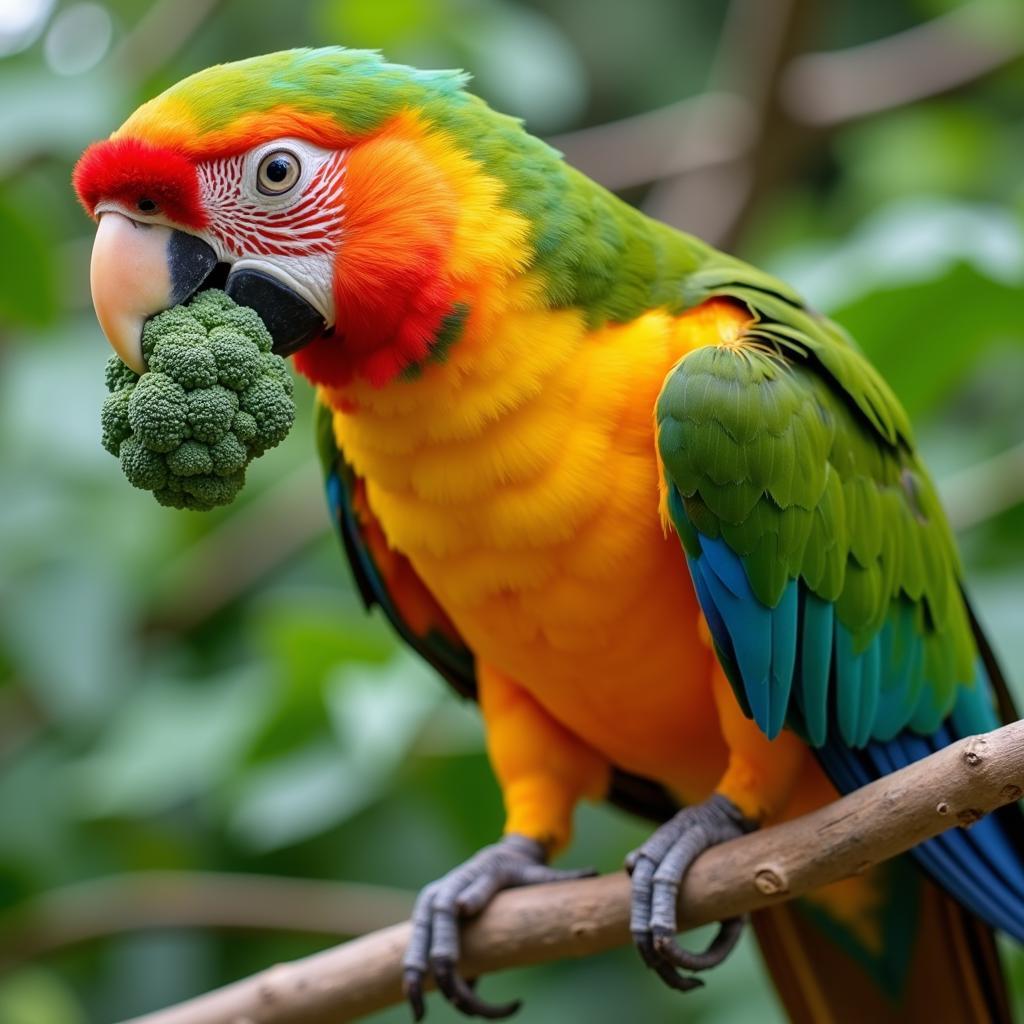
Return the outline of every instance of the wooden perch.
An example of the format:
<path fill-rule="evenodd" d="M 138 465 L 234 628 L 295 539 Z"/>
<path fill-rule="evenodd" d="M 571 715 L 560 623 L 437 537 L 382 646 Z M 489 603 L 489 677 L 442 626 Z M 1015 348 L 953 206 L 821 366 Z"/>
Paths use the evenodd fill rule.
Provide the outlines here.
<path fill-rule="evenodd" d="M 849 876 L 896 855 L 952 826 L 969 826 L 986 813 L 1020 798 L 1024 792 L 1024 724 L 1023 720 L 990 733 L 965 739 L 808 815 L 713 848 L 700 857 L 686 877 L 680 898 L 681 920 L 687 928 L 769 906 Z M 300 960 L 280 965 L 180 1005 L 136 1019 L 132 1024 L 343 1024 L 400 1001 L 401 958 L 409 936 L 409 926 L 403 923 Z M 486 912 L 464 929 L 463 972 L 472 977 L 509 967 L 590 955 L 628 942 L 629 882 L 624 872 L 602 877 L 515 890 L 500 895 Z"/>

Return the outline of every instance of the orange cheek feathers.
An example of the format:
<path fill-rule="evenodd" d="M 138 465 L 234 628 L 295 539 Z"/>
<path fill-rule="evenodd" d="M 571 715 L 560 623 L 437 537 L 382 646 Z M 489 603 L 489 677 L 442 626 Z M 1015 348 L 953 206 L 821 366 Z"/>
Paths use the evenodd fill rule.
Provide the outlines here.
<path fill-rule="evenodd" d="M 445 257 L 452 241 L 457 215 L 457 197 L 437 169 L 411 141 L 384 135 L 353 149 L 347 161 L 344 191 L 344 232 L 335 272 L 336 334 L 313 342 L 294 357 L 298 369 L 319 384 L 339 387 L 358 374 L 379 387 L 397 376 L 404 368 L 425 358 L 455 296 L 444 272 Z"/>

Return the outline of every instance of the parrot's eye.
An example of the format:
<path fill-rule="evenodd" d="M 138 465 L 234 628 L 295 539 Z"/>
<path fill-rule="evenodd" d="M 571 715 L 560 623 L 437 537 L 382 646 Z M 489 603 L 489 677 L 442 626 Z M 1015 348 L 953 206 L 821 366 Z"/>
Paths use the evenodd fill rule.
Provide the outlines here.
<path fill-rule="evenodd" d="M 155 201 L 146 197 L 138 199 L 137 206 L 140 212 L 147 213 L 152 213 L 156 211 L 157 205 Z"/>
<path fill-rule="evenodd" d="M 276 150 L 266 155 L 260 162 L 257 173 L 257 189 L 265 195 L 280 195 L 290 190 L 299 180 L 301 169 L 298 159 L 293 153 L 283 150 Z"/>

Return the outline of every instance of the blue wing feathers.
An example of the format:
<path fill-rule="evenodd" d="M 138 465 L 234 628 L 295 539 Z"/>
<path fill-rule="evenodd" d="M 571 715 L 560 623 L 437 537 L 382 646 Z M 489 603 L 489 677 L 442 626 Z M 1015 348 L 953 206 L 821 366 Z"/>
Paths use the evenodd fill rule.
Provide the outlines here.
<path fill-rule="evenodd" d="M 1024 883 L 1024 869 L 1021 854 L 1007 836 L 998 817 L 993 815 L 965 831 L 957 829 L 944 833 L 914 848 L 911 853 L 932 877 L 959 901 L 992 925 L 1000 928 L 1020 941 L 1024 941 L 1024 901 L 1021 888 Z M 910 733 L 905 734 L 887 743 L 874 742 L 860 752 L 832 740 L 819 752 L 823 765 L 842 790 L 849 791 L 895 771 L 933 752 L 941 743 L 932 744 Z"/>
<path fill-rule="evenodd" d="M 835 681 L 835 692 L 838 726 L 843 740 L 850 746 L 856 745 L 861 701 L 861 692 L 863 669 L 863 655 L 855 653 L 853 637 L 845 627 L 837 623 L 835 629 L 835 655 L 834 659 Z"/>
<path fill-rule="evenodd" d="M 930 754 L 961 737 L 996 727 L 998 723 L 986 670 L 979 659 L 975 685 L 962 688 L 951 711 L 927 699 L 921 643 L 912 606 L 897 603 L 880 631 L 859 651 L 853 636 L 836 618 L 833 606 L 791 580 L 775 608 L 767 607 L 754 596 L 740 559 L 722 540 L 700 536 L 701 554 L 689 562 L 699 601 L 739 697 L 761 729 L 771 738 L 781 730 L 791 703 L 796 712 L 791 718 L 815 747 L 828 774 L 843 792 L 855 789 Z M 1020 810 L 1014 806 L 980 821 L 968 830 L 954 829 L 918 846 L 912 854 L 936 881 L 981 918 L 1024 942 L 1024 845 L 1020 842 L 1021 829 L 1010 820 Z M 915 727 L 930 725 L 927 736 Z"/>
<path fill-rule="evenodd" d="M 751 591 L 744 567 L 728 545 L 721 540 L 713 540 L 701 537 L 702 558 L 706 559 L 709 567 L 732 595 L 738 598 L 745 598 Z"/>
<path fill-rule="evenodd" d="M 778 605 L 771 611 L 772 635 L 771 675 L 769 688 L 770 698 L 769 728 L 765 731 L 769 737 L 777 736 L 785 724 L 794 677 L 798 621 L 798 597 L 799 589 L 796 581 L 789 581 Z"/>
<path fill-rule="evenodd" d="M 776 608 L 769 608 L 757 600 L 751 589 L 742 564 L 723 541 L 707 538 L 701 535 L 701 556 L 690 560 L 691 572 L 718 648 L 731 651 L 736 671 L 731 674 L 734 684 L 741 680 L 743 700 L 753 718 L 770 739 L 776 737 L 785 723 L 793 681 L 796 658 L 799 594 L 796 583 L 788 584 Z"/>
<path fill-rule="evenodd" d="M 806 588 L 802 588 L 800 594 L 802 613 L 800 644 L 800 670 L 802 686 L 796 688 L 796 693 L 802 697 L 802 713 L 809 741 L 815 746 L 820 746 L 826 740 L 828 721 L 828 701 L 834 629 L 834 609 L 832 604 L 819 598 Z"/>
<path fill-rule="evenodd" d="M 875 730 L 877 709 L 879 702 L 881 673 L 880 640 L 877 634 L 871 641 L 862 656 L 861 701 L 859 711 L 858 728 L 854 746 L 863 746 L 870 740 Z"/>
<path fill-rule="evenodd" d="M 703 555 L 698 559 L 702 580 L 729 639 L 739 676 L 743 682 L 746 701 L 755 720 L 766 731 L 769 724 L 769 678 L 771 659 L 771 611 L 758 602 L 750 600 L 742 591 L 738 595 L 730 589 L 716 570 L 714 562 Z M 732 557 L 722 542 L 707 541 L 707 547 L 717 543 Z"/>

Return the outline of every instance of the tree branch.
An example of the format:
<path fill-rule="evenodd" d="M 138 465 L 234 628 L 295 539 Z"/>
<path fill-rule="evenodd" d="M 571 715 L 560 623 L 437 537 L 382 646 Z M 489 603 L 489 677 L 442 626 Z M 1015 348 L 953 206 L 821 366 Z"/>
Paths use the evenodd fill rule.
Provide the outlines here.
<path fill-rule="evenodd" d="M 1024 499 L 1024 440 L 1011 448 L 973 465 L 967 466 L 940 482 L 941 496 L 950 522 L 956 532 L 962 532 L 991 519 L 1014 507 Z"/>
<path fill-rule="evenodd" d="M 701 856 L 685 878 L 680 900 L 681 918 L 687 928 L 770 906 L 867 869 L 954 825 L 969 825 L 991 810 L 1020 798 L 1024 790 L 1024 721 L 961 741 L 803 817 L 718 846 Z M 409 937 L 409 924 L 401 924 L 298 961 L 280 965 L 183 1004 L 136 1019 L 135 1024 L 217 1024 L 243 1020 L 251 1024 L 344 1024 L 400 1000 L 401 957 Z M 510 967 L 597 953 L 626 943 L 629 938 L 629 881 L 623 873 L 511 891 L 500 895 L 483 915 L 464 929 L 464 970 L 471 977 Z"/>
<path fill-rule="evenodd" d="M 763 194 L 802 157 L 808 134 L 793 123 L 781 103 L 780 84 L 786 68 L 804 44 L 818 10 L 812 0 L 731 0 L 711 75 L 715 87 L 745 103 L 751 115 L 746 146 L 729 161 L 669 177 L 660 177 L 644 201 L 644 213 L 691 232 L 714 245 L 729 248 L 739 236 L 751 210 Z"/>
<path fill-rule="evenodd" d="M 1024 46 L 1019 24 L 1001 24 L 990 3 L 971 3 L 912 28 L 873 42 L 830 53 L 807 54 L 795 59 L 787 69 L 782 84 L 782 98 L 793 118 L 812 127 L 831 127 L 942 94 L 981 78 L 1020 56 Z"/>
<path fill-rule="evenodd" d="M 881 40 L 842 50 L 796 55 L 781 71 L 779 95 L 782 110 L 794 124 L 817 130 L 833 130 L 854 120 L 953 91 L 1001 68 L 1024 54 L 1024 37 L 1019 30 L 1003 29 L 989 21 L 990 5 L 977 2 Z M 713 90 L 649 112 L 556 136 L 549 140 L 574 166 L 611 189 L 620 190 L 687 173 L 704 173 L 741 161 L 757 139 L 755 107 L 720 81 Z M 760 39 L 736 48 L 739 60 L 760 52 Z"/>
<path fill-rule="evenodd" d="M 173 927 L 290 932 L 340 937 L 360 935 L 402 920 L 410 912 L 415 894 L 382 886 L 252 874 L 180 871 L 143 871 L 80 882 L 47 892 L 0 915 L 0 971 L 78 943 L 130 931 Z"/>
<path fill-rule="evenodd" d="M 226 0 L 191 0 L 187 4 L 176 0 L 157 0 L 144 13 L 111 53 L 110 59 L 119 74 L 123 75 L 129 85 L 135 87 L 170 62 L 216 12 Z"/>

